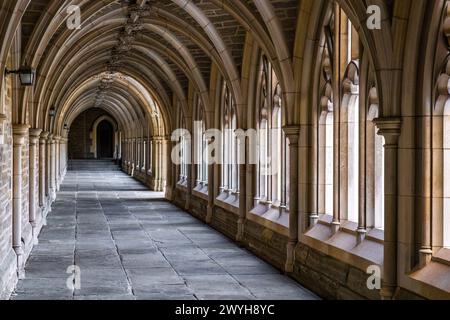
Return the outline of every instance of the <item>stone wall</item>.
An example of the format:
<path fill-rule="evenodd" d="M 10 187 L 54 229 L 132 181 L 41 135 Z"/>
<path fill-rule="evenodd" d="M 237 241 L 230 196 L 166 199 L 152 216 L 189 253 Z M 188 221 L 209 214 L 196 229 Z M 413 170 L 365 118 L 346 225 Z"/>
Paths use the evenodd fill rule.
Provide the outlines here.
<path fill-rule="evenodd" d="M 97 119 L 102 116 L 106 115 L 110 116 L 106 112 L 101 109 L 89 109 L 78 116 L 72 124 L 70 128 L 69 137 L 69 159 L 92 159 L 96 156 L 91 152 L 91 147 L 93 143 L 91 135 L 91 131 L 92 127 Z"/>
<path fill-rule="evenodd" d="M 298 243 L 295 250 L 294 272 L 288 274 L 304 286 L 325 299 L 351 300 L 362 299 L 380 299 L 380 294 L 378 290 L 369 290 L 366 285 L 368 277 L 366 272 L 314 249 L 302 243 Z M 244 238 L 240 243 L 261 258 L 283 272 L 287 258 L 286 249 L 289 238 L 254 221 L 245 220 Z M 215 205 L 210 226 L 232 239 L 236 240 L 238 215 Z M 191 194 L 189 213 L 206 223 L 204 200 Z M 173 203 L 185 210 L 186 193 L 177 188 L 174 194 Z M 397 299 L 421 299 L 421 297 L 404 289 L 400 288 Z M 199 212 L 204 209 L 204 213 Z"/>
<path fill-rule="evenodd" d="M 11 98 L 11 78 L 6 78 L 6 87 L 1 94 L 1 98 L 3 102 L 3 109 L 0 109 L 0 113 L 2 113 L 6 116 L 6 120 L 4 124 L 3 137 L 3 144 L 0 145 L 0 300 L 8 295 L 12 289 L 13 283 L 18 279 L 15 273 L 16 267 L 16 256 L 12 246 L 12 170 L 12 144 L 11 107 L 12 103 Z"/>

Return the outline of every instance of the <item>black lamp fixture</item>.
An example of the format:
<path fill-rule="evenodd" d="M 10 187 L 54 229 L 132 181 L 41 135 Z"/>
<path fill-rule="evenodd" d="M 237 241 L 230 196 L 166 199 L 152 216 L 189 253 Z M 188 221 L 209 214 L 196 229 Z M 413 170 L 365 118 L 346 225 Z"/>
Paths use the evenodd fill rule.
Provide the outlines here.
<path fill-rule="evenodd" d="M 49 116 L 53 118 L 54 117 L 56 116 L 56 109 L 55 107 L 51 107 L 49 111 Z"/>
<path fill-rule="evenodd" d="M 64 130 L 68 130 L 69 128 L 67 124 L 64 124 Z"/>
<path fill-rule="evenodd" d="M 7 69 L 5 71 L 6 75 L 13 74 L 18 74 L 20 79 L 20 81 L 22 86 L 33 86 L 35 81 L 36 75 L 36 70 L 28 67 L 22 67 L 18 70 L 15 70 L 11 71 Z"/>

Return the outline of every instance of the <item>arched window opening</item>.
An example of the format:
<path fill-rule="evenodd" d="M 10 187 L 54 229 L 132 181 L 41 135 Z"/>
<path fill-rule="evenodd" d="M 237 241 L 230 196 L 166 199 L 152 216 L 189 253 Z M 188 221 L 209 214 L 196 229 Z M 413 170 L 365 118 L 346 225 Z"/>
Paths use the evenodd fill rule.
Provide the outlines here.
<path fill-rule="evenodd" d="M 189 167 L 189 150 L 188 152 L 189 144 L 187 138 L 185 135 L 181 135 L 180 140 L 180 157 L 181 163 L 179 167 L 179 184 L 182 185 L 187 186 Z M 186 123 L 184 117 L 180 115 L 179 118 L 178 125 L 179 123 L 179 128 L 186 130 Z"/>
<path fill-rule="evenodd" d="M 434 244 L 438 247 L 450 248 L 450 56 L 449 54 L 444 70 L 440 75 L 437 81 L 437 97 L 434 110 L 434 120 L 433 129 L 436 133 L 432 135 L 435 139 L 433 144 L 435 148 L 433 162 L 441 173 L 442 181 L 438 173 L 434 175 L 433 179 L 434 189 L 434 198 L 442 198 L 442 211 L 439 210 L 439 206 L 435 206 L 433 209 L 436 221 L 435 225 L 441 230 L 442 241 L 434 241 Z"/>
<path fill-rule="evenodd" d="M 348 198 L 347 220 L 354 222 L 358 222 L 359 200 L 359 139 L 359 83 L 358 66 L 353 61 L 348 66 L 346 78 L 343 82 L 343 91 L 344 93 L 341 106 L 341 125 L 342 149 L 344 150 L 342 160 L 346 162 L 344 166 L 347 177 L 347 192 Z"/>
<path fill-rule="evenodd" d="M 324 223 L 329 224 L 334 235 L 342 227 L 356 231 L 358 244 L 363 240 L 370 229 L 384 229 L 384 139 L 380 136 L 374 120 L 379 117 L 379 105 L 377 92 L 369 58 L 366 54 L 357 31 L 344 11 L 335 3 L 328 25 L 324 26 L 320 74 L 318 86 L 319 91 L 316 121 L 317 121 L 317 213 L 311 216 L 312 227 L 319 219 Z M 324 214 L 333 218 L 325 218 Z"/>
<path fill-rule="evenodd" d="M 204 110 L 199 97 L 197 95 L 195 106 L 195 113 L 194 117 L 195 121 L 194 127 L 195 133 L 194 149 L 196 160 L 196 189 L 200 190 L 207 187 L 208 183 L 208 168 L 207 149 L 208 145 L 205 134 L 206 129 L 205 122 Z"/>
<path fill-rule="evenodd" d="M 367 167 L 369 171 L 366 178 L 367 184 L 367 228 L 372 228 L 384 230 L 384 220 L 385 216 L 384 211 L 384 171 L 384 158 L 385 154 L 384 147 L 384 137 L 378 134 L 379 131 L 374 122 L 379 116 L 378 97 L 376 88 L 374 86 L 369 93 L 369 108 L 366 127 L 367 129 L 367 140 L 366 144 L 367 156 Z"/>
<path fill-rule="evenodd" d="M 282 91 L 277 77 L 270 63 L 266 57 L 262 55 L 260 66 L 260 76 L 258 85 L 257 100 L 256 126 L 258 133 L 258 148 L 257 185 L 255 202 L 258 204 L 266 205 L 268 209 L 275 208 L 284 209 L 288 209 L 289 198 L 288 195 L 289 191 L 287 178 L 289 170 L 287 163 L 289 152 L 287 149 L 286 137 L 282 129 L 283 121 L 283 108 Z"/>
<path fill-rule="evenodd" d="M 332 68 L 329 54 L 330 50 L 327 46 L 324 50 L 322 61 L 322 73 L 321 82 L 322 91 L 320 100 L 318 126 L 318 214 L 333 215 L 333 185 L 334 163 L 334 158 L 333 154 L 334 150 L 333 102 L 332 73 Z"/>
<path fill-rule="evenodd" d="M 230 91 L 225 82 L 224 81 L 222 88 L 220 109 L 222 138 L 222 150 L 221 154 L 222 158 L 221 165 L 221 181 L 220 192 L 229 195 L 235 195 L 239 193 L 239 176 L 238 157 L 239 155 L 237 139 L 235 132 L 237 128 L 236 108 L 234 100 Z"/>
<path fill-rule="evenodd" d="M 450 99 L 447 99 L 445 105 L 443 119 L 443 158 L 444 168 L 443 170 L 444 174 L 443 178 L 444 184 L 444 188 L 443 192 L 444 196 L 443 211 L 443 247 L 450 249 Z M 448 79 L 448 84 L 450 83 L 450 79 Z M 450 85 L 448 89 L 450 93 Z"/>

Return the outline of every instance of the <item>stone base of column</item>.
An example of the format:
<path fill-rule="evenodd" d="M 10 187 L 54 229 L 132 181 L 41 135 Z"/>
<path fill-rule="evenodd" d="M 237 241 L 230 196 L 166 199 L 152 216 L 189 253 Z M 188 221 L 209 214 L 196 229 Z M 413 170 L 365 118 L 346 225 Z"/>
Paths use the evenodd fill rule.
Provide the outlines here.
<path fill-rule="evenodd" d="M 42 220 L 42 224 L 43 226 L 47 226 L 47 221 L 48 209 L 46 207 L 42 206 L 41 208 L 40 206 Z"/>
<path fill-rule="evenodd" d="M 56 189 L 52 188 L 50 190 L 50 203 L 53 203 L 56 199 Z"/>
<path fill-rule="evenodd" d="M 166 188 L 165 194 L 168 201 L 173 202 L 175 199 L 175 187 L 173 186 L 169 186 L 171 187 Z"/>
<path fill-rule="evenodd" d="M 340 222 L 332 222 L 331 225 L 331 230 L 333 235 L 334 235 L 339 231 L 340 227 Z"/>
<path fill-rule="evenodd" d="M 287 256 L 285 266 L 285 272 L 287 273 L 291 273 L 294 271 L 295 247 L 297 242 L 292 240 L 291 239 L 287 245 Z"/>
<path fill-rule="evenodd" d="M 319 215 L 313 214 L 315 215 L 310 215 L 309 220 L 309 227 L 311 228 L 315 226 L 318 222 L 319 218 Z"/>
<path fill-rule="evenodd" d="M 188 195 L 186 195 L 185 210 L 187 211 L 191 210 L 190 209 L 191 195 L 190 197 L 189 193 Z"/>
<path fill-rule="evenodd" d="M 396 295 L 397 290 L 397 286 L 387 285 L 388 284 L 383 284 L 381 289 L 380 291 L 380 295 L 382 300 L 394 300 Z"/>
<path fill-rule="evenodd" d="M 357 243 L 358 245 L 362 243 L 366 237 L 367 233 L 367 230 L 362 228 L 357 230 Z"/>
<path fill-rule="evenodd" d="M 214 207 L 213 205 L 208 205 L 207 209 L 206 222 L 207 224 L 211 224 L 213 215 Z"/>
<path fill-rule="evenodd" d="M 33 245 L 37 245 L 39 244 L 38 235 L 38 229 L 36 223 L 31 223 L 32 229 L 32 241 Z"/>
<path fill-rule="evenodd" d="M 243 218 L 239 218 L 238 220 L 237 229 L 236 241 L 241 244 L 244 240 L 245 220 Z"/>
<path fill-rule="evenodd" d="M 18 248 L 14 248 L 14 250 L 16 254 L 16 260 L 17 272 L 17 276 L 19 280 L 25 279 L 24 259 L 24 252 L 22 248 L 20 247 Z"/>
<path fill-rule="evenodd" d="M 424 248 L 419 251 L 419 268 L 423 268 L 425 267 L 431 262 L 433 253 L 431 249 L 427 248 Z"/>

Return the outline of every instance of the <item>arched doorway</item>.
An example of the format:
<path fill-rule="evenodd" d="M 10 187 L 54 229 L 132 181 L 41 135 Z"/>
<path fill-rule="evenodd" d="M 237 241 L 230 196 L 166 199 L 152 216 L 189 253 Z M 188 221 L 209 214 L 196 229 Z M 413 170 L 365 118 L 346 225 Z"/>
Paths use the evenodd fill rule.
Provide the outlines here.
<path fill-rule="evenodd" d="M 112 159 L 114 156 L 114 129 L 110 122 L 106 120 L 102 120 L 99 124 L 97 128 L 97 159 Z"/>

